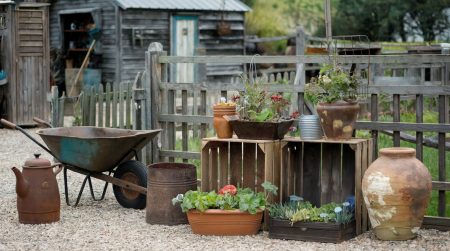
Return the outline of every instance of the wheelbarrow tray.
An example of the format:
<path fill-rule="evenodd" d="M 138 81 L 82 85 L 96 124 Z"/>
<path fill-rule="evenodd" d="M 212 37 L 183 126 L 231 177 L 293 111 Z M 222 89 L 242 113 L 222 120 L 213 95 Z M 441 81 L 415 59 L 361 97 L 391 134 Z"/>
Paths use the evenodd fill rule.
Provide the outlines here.
<path fill-rule="evenodd" d="M 129 160 L 135 156 L 135 152 L 140 150 L 162 130 L 135 130 L 81 126 L 79 127 L 72 127 L 50 128 L 38 130 L 37 133 L 41 137 L 55 157 L 64 164 L 74 166 L 92 172 L 101 172 L 110 171 L 123 162 Z"/>

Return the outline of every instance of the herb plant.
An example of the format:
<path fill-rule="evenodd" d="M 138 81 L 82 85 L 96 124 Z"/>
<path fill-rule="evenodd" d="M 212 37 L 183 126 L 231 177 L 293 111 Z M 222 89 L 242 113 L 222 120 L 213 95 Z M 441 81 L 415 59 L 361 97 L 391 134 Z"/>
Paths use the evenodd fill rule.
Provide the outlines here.
<path fill-rule="evenodd" d="M 330 203 L 323 205 L 319 208 L 313 206 L 310 202 L 298 201 L 291 201 L 286 203 L 281 204 L 277 204 L 271 205 L 269 209 L 269 213 L 270 217 L 277 219 L 285 220 L 289 220 L 293 224 L 296 222 L 334 222 L 338 224 L 346 224 L 350 222 L 354 219 L 354 205 L 347 201 L 341 204 L 334 203 Z"/>
<path fill-rule="evenodd" d="M 244 78 L 244 90 L 239 92 L 239 95 L 233 97 L 232 100 L 238 103 L 237 109 L 241 119 L 250 121 L 263 122 L 269 121 L 274 122 L 281 120 L 287 114 L 290 103 L 290 94 L 288 93 L 281 94 L 276 92 L 272 93 L 267 92 L 264 86 L 264 78 L 257 78 L 252 81 L 248 79 Z"/>
<path fill-rule="evenodd" d="M 179 203 L 184 213 L 192 209 L 194 209 L 203 212 L 209 209 L 216 209 L 229 210 L 238 209 L 243 212 L 247 212 L 254 214 L 259 210 L 265 210 L 267 203 L 267 197 L 270 193 L 276 195 L 278 188 L 269 182 L 264 182 L 262 186 L 267 194 L 260 192 L 257 193 L 249 188 L 237 188 L 232 185 L 227 185 L 220 189 L 218 193 L 214 191 L 209 192 L 193 191 L 189 191 L 184 194 L 180 194 L 171 200 L 174 205 Z"/>
<path fill-rule="evenodd" d="M 320 69 L 319 76 L 311 78 L 311 82 L 305 85 L 305 98 L 314 104 L 321 103 L 331 103 L 339 101 L 353 102 L 357 102 L 357 90 L 359 86 L 359 81 L 357 77 L 344 70 L 342 67 L 335 63 L 333 64 L 326 64 Z"/>

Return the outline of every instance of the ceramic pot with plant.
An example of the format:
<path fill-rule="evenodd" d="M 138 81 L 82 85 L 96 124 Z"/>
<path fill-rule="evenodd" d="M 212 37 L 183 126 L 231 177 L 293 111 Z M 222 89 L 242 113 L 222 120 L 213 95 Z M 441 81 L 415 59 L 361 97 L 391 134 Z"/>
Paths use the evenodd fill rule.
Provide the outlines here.
<path fill-rule="evenodd" d="M 330 203 L 317 207 L 313 206 L 310 202 L 306 202 L 302 200 L 294 200 L 281 204 L 274 204 L 269 207 L 270 222 L 269 227 L 269 238 L 324 242 L 338 243 L 350 239 L 354 237 L 356 233 L 356 229 L 354 217 L 354 197 L 349 197 L 349 199 L 343 203 Z"/>
<path fill-rule="evenodd" d="M 179 203 L 183 212 L 187 212 L 188 221 L 191 226 L 193 233 L 204 235 L 252 235 L 257 234 L 260 228 L 264 210 L 267 205 L 267 198 L 264 192 L 256 192 L 249 188 L 237 188 L 233 185 L 226 185 L 217 193 L 214 191 L 209 192 L 189 191 L 183 195 L 182 193 L 172 200 L 174 205 Z M 262 185 L 267 194 L 271 193 L 276 194 L 278 188 L 266 181 Z"/>
<path fill-rule="evenodd" d="M 227 102 L 225 98 L 221 98 L 221 101 L 213 106 L 213 125 L 216 131 L 218 139 L 219 138 L 231 138 L 233 134 L 233 131 L 231 126 L 228 121 L 223 117 L 225 116 L 229 116 L 236 115 L 236 104 L 233 102 Z"/>
<path fill-rule="evenodd" d="M 237 108 L 239 115 L 239 119 L 229 121 L 234 131 L 239 138 L 248 139 L 275 140 L 282 139 L 291 127 L 294 121 L 292 117 L 288 115 L 288 111 L 290 103 L 290 98 L 288 93 L 283 94 L 279 93 L 270 93 L 265 90 L 265 84 L 263 79 L 258 78 L 251 81 L 244 79 L 244 90 L 239 92 L 239 96 L 234 96 L 233 99 L 237 104 Z"/>
<path fill-rule="evenodd" d="M 321 125 L 326 138 L 333 140 L 346 140 L 351 138 L 359 110 L 359 105 L 357 101 L 357 91 L 359 84 L 357 77 L 346 71 L 336 64 L 327 64 L 320 69 L 319 76 L 311 79 L 311 82 L 305 86 L 305 98 L 316 105 L 317 114 L 320 118 Z"/>

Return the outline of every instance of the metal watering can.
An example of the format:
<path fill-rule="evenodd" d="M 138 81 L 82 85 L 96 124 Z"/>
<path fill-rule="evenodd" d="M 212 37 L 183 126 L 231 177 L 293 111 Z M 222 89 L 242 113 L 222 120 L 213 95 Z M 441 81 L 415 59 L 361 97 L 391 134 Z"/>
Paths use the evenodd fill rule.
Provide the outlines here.
<path fill-rule="evenodd" d="M 36 224 L 49 223 L 59 221 L 60 217 L 60 196 L 56 176 L 62 169 L 62 167 L 57 165 L 52 165 L 48 159 L 39 158 L 40 154 L 35 154 L 35 158 L 28 159 L 25 163 L 22 172 L 16 167 L 11 168 L 16 176 L 17 207 L 19 216 L 19 222 L 26 224 Z M 56 170 L 52 170 L 55 166 L 59 166 Z"/>

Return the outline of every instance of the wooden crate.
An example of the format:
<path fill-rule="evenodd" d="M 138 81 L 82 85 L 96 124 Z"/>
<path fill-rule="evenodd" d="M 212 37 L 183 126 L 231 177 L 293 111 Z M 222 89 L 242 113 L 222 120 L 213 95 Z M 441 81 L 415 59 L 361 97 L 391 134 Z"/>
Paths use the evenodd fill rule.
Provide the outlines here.
<path fill-rule="evenodd" d="M 348 196 L 355 195 L 355 211 L 356 233 L 360 234 L 368 229 L 368 224 L 367 211 L 363 201 L 361 187 L 362 178 L 365 171 L 372 161 L 372 139 L 352 139 L 345 141 L 311 140 L 302 140 L 299 138 L 285 138 L 282 142 L 282 162 L 280 194 L 283 200 L 287 200 L 288 196 L 293 194 L 301 196 L 306 200 L 317 206 L 331 202 L 343 202 Z"/>
<path fill-rule="evenodd" d="M 287 220 L 274 219 L 270 218 L 269 238 L 278 239 L 309 241 L 319 242 L 340 243 L 355 237 L 355 220 L 347 224 L 342 224 L 319 222 L 297 222 L 293 224 Z"/>
<path fill-rule="evenodd" d="M 281 140 L 250 140 L 233 138 L 229 139 L 207 138 L 202 140 L 201 163 L 201 190 L 206 191 L 217 190 L 227 184 L 231 184 L 242 187 L 248 187 L 259 191 L 263 191 L 261 185 L 264 181 L 268 181 L 280 188 L 281 174 L 281 161 L 280 157 L 281 149 Z M 281 196 L 269 196 L 269 202 L 280 202 L 282 197 Z"/>

